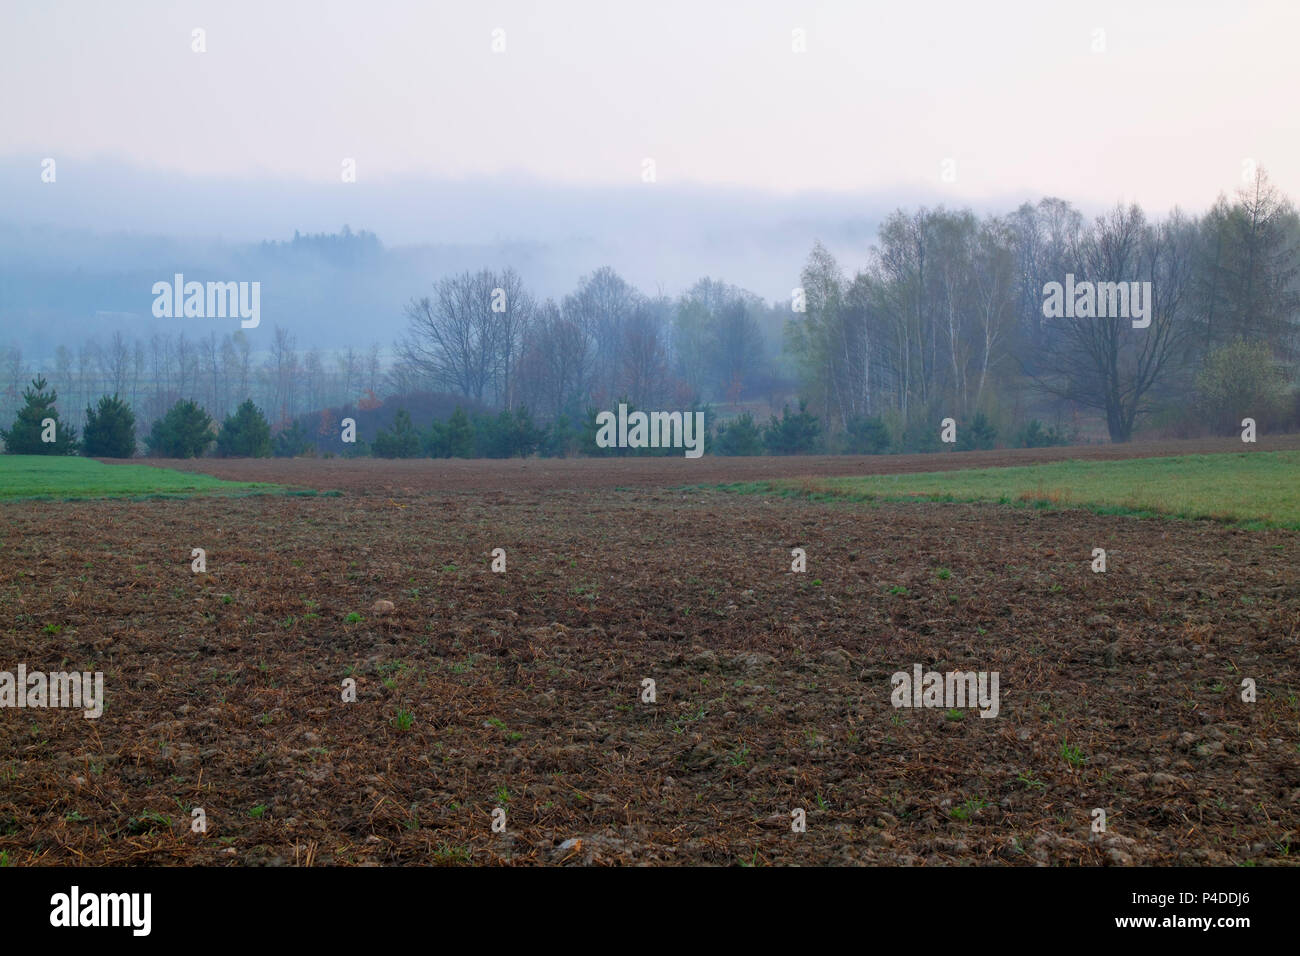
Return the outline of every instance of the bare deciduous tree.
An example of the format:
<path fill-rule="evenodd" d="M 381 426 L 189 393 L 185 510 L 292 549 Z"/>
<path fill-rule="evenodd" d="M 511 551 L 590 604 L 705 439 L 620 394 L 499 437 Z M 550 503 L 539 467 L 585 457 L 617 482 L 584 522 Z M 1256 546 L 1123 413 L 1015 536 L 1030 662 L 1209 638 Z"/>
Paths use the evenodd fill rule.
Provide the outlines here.
<path fill-rule="evenodd" d="M 534 306 L 517 273 L 508 268 L 500 274 L 487 270 L 444 278 L 435 285 L 435 295 L 415 300 L 407 306 L 408 334 L 398 346 L 398 354 L 406 363 L 430 376 L 435 383 L 481 403 L 492 388 L 498 400 L 507 404 L 514 398 L 511 377 Z"/>
<path fill-rule="evenodd" d="M 1103 413 L 1112 442 L 1128 442 L 1139 416 L 1145 411 L 1150 391 L 1183 355 L 1181 345 L 1192 330 L 1185 309 L 1195 246 L 1195 227 L 1176 212 L 1164 222 L 1149 226 L 1141 209 L 1134 204 L 1099 217 L 1081 241 L 1075 282 L 1151 282 L 1151 311 L 1149 328 L 1134 328 L 1131 317 L 1119 315 L 1050 318 L 1040 372 L 1034 379 L 1044 391 Z"/>

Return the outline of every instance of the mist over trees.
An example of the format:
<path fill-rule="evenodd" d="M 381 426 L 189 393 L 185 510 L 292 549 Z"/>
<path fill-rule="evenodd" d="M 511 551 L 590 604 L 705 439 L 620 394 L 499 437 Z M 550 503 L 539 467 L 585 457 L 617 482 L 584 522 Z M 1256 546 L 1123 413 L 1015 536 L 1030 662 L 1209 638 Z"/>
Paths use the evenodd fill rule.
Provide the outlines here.
<path fill-rule="evenodd" d="M 789 351 L 798 359 L 803 390 L 830 426 L 847 431 L 857 416 L 884 416 L 904 435 L 919 420 L 928 430 L 944 416 L 967 421 L 977 413 L 1023 419 L 1026 408 L 1078 421 L 1090 412 L 1098 417 L 1111 441 L 1129 441 L 1143 417 L 1162 410 L 1166 417 L 1207 398 L 1196 390 L 1194 375 L 1217 350 L 1237 340 L 1264 344 L 1269 364 L 1290 384 L 1296 383 L 1297 268 L 1300 263 L 1300 227 L 1293 205 L 1271 188 L 1263 172 L 1231 202 L 1223 198 L 1199 221 L 1176 211 L 1154 222 L 1138 206 L 1118 207 L 1089 223 L 1064 200 L 1048 198 L 1006 216 L 977 219 L 970 211 L 900 210 L 885 222 L 865 264 L 851 279 L 821 245 L 814 247 L 801 274 L 807 313 L 789 322 Z M 1082 282 L 1151 282 L 1151 325 L 1136 329 L 1128 317 L 1045 318 L 1043 287 L 1069 275 Z"/>
<path fill-rule="evenodd" d="M 986 444 L 1129 439 L 1144 429 L 1175 436 L 1230 431 L 1248 414 L 1268 428 L 1296 427 L 1300 329 L 1300 218 L 1261 171 L 1233 197 L 1222 196 L 1203 216 L 1149 214 L 1137 205 L 1118 206 L 1089 220 L 1064 199 L 1049 197 L 998 216 L 947 207 L 899 209 L 887 217 L 860 262 L 841 262 L 819 241 L 790 273 L 791 298 L 772 302 L 718 278 L 704 277 L 675 295 L 637 288 L 610 266 L 595 268 L 564 295 L 537 297 L 513 267 L 458 270 L 406 291 L 405 332 L 394 342 L 365 341 L 367 322 L 359 317 L 354 345 L 326 350 L 277 325 L 219 331 L 194 322 L 169 333 L 129 336 L 121 327 L 30 359 L 13 343 L 0 349 L 0 424 L 15 420 L 27 382 L 42 374 L 60 396 L 61 423 L 80 429 L 103 396 L 116 395 L 133 416 L 136 435 L 164 445 L 151 428 L 184 400 L 219 423 L 265 414 L 274 449 L 287 453 L 336 443 L 341 418 L 356 417 L 365 442 L 384 432 L 385 452 L 411 453 L 414 433 L 454 414 L 505 415 L 490 443 L 514 454 L 572 444 L 593 411 L 623 401 L 642 409 L 708 406 L 718 422 L 717 447 L 727 452 L 933 450 L 940 420 L 951 416 Z M 1137 328 L 1127 315 L 1045 317 L 1044 286 L 1068 276 L 1081 283 L 1150 283 L 1150 325 Z M 263 256 L 317 255 L 361 274 L 380 260 L 382 248 L 372 233 L 347 231 L 263 245 Z M 450 446 L 436 434 L 418 443 L 425 452 Z M 265 454 L 265 434 L 252 443 Z"/>

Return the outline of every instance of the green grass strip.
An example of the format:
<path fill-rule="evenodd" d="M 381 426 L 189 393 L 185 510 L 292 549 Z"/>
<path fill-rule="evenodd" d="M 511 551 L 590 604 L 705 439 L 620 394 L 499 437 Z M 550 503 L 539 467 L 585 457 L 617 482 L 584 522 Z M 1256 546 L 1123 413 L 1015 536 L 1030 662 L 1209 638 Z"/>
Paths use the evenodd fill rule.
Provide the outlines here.
<path fill-rule="evenodd" d="M 1255 529 L 1271 528 L 1300 529 L 1300 451 L 1277 451 L 1101 461 L 1066 461 L 1025 466 L 892 475 L 789 479 L 714 486 L 733 493 L 763 494 L 827 501 L 924 501 L 1001 504 L 1043 508 L 1077 508 L 1105 514 L 1220 521 Z"/>
<path fill-rule="evenodd" d="M 140 500 L 163 498 L 184 498 L 202 495 L 301 494 L 305 492 L 270 483 L 225 481 L 208 475 L 134 464 L 106 464 L 92 459 L 69 456 L 34 456 L 0 455 L 0 500 L 82 500 L 125 497 Z"/>

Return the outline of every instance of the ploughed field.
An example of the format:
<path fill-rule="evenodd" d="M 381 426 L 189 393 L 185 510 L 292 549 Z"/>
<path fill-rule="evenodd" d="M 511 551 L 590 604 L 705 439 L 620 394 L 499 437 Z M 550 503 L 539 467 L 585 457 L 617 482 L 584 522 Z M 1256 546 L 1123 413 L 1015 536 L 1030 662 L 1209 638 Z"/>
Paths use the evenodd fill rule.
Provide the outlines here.
<path fill-rule="evenodd" d="M 1261 436 L 1256 444 L 1246 445 L 1237 439 L 1175 440 L 1044 448 L 870 456 L 706 457 L 687 461 L 681 453 L 654 458 L 465 460 L 453 459 L 247 459 L 157 460 L 157 465 L 239 481 L 274 482 L 323 490 L 343 490 L 360 494 L 462 491 L 502 491 L 636 487 L 673 487 L 698 484 L 777 480 L 787 478 L 901 474 L 1021 465 L 1068 460 L 1105 461 L 1139 458 L 1300 449 L 1300 434 Z"/>
<path fill-rule="evenodd" d="M 342 489 L 341 495 L 6 503 L 0 506 L 0 670 L 103 671 L 106 708 L 97 720 L 70 709 L 0 709 L 0 851 L 11 864 L 297 865 L 482 863 L 871 864 L 1290 864 L 1300 824 L 1300 539 L 1294 531 L 990 505 L 807 500 L 666 486 L 895 468 L 902 459 L 703 459 L 537 462 L 205 461 L 185 466 L 227 478 Z M 983 719 L 976 708 L 894 708 L 891 674 L 923 670 L 998 672 L 998 715 Z M 918 471 L 961 465 L 1025 464 L 1022 453 L 924 456 Z M 207 573 L 191 572 L 191 549 L 205 548 Z M 792 548 L 806 550 L 807 572 L 791 573 Z M 1107 572 L 1091 572 L 1092 550 L 1106 548 Z M 207 832 L 191 832 L 193 809 L 202 807 Z M 1256 702 L 1241 700 L 1243 678 L 1256 682 Z M 495 548 L 505 549 L 505 573 L 490 570 Z M 794 809 L 805 811 L 807 832 L 792 832 Z M 341 700 L 346 679 L 356 680 L 356 702 Z M 1105 810 L 1106 832 L 1093 834 L 1095 810 Z M 1177 443 L 1177 451 L 1240 451 Z"/>

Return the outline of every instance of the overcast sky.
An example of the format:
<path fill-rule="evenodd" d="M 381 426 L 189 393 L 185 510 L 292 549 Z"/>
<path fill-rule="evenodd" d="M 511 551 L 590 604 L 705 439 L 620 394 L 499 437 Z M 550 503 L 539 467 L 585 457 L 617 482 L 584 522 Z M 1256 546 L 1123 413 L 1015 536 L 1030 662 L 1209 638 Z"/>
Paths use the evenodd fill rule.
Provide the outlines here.
<path fill-rule="evenodd" d="M 926 190 L 951 203 L 1051 194 L 1102 205 L 1133 199 L 1156 211 L 1177 203 L 1196 211 L 1240 185 L 1243 160 L 1255 159 L 1287 193 L 1300 196 L 1300 128 L 1295 109 L 1300 3 L 1292 2 L 888 2 L 803 3 L 777 0 L 610 2 L 386 2 L 379 0 L 128 2 L 1 0 L 0 22 L 0 159 L 59 160 L 60 172 L 103 159 L 186 176 L 339 184 L 342 159 L 354 157 L 359 182 L 507 175 L 558 184 L 640 186 L 644 159 L 654 159 L 658 184 L 742 187 L 774 192 Z M 194 28 L 206 30 L 206 53 L 192 52 Z M 806 31 L 806 53 L 792 52 L 794 29 Z M 492 52 L 495 29 L 504 31 L 505 51 Z M 956 180 L 941 178 L 948 158 Z"/>

